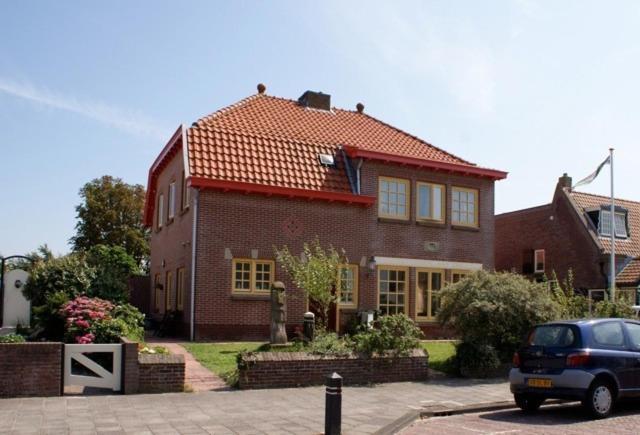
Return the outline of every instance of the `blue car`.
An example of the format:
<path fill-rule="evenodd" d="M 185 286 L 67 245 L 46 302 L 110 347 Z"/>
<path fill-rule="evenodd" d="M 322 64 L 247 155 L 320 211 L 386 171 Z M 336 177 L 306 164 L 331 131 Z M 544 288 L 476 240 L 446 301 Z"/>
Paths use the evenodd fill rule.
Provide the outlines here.
<path fill-rule="evenodd" d="M 513 365 L 509 375 L 510 388 L 518 407 L 527 412 L 536 411 L 546 398 L 580 400 L 585 408 L 596 418 L 604 418 L 610 414 L 616 401 L 621 398 L 640 396 L 640 322 L 626 319 L 597 319 L 591 320 L 559 321 L 536 326 L 530 333 L 524 346 L 514 354 Z"/>

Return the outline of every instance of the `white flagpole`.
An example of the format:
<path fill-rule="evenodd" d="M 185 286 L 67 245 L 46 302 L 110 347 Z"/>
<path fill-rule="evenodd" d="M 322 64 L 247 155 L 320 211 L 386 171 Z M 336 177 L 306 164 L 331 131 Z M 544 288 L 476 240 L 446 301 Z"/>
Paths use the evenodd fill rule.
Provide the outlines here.
<path fill-rule="evenodd" d="M 610 269 L 610 293 L 611 301 L 615 301 L 615 285 L 616 279 L 615 274 L 616 270 L 615 257 L 615 210 L 614 187 L 614 178 L 613 157 L 613 153 L 614 149 L 610 147 L 610 159 L 611 195 L 610 216 L 611 214 L 611 246 Z"/>

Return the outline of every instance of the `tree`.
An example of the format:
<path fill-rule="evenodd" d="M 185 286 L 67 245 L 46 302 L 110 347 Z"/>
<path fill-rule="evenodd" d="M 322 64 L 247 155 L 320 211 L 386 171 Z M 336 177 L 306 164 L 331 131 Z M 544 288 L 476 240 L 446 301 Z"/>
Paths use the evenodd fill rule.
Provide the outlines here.
<path fill-rule="evenodd" d="M 76 235 L 71 238 L 74 251 L 86 251 L 97 245 L 121 246 L 140 265 L 145 263 L 149 253 L 148 238 L 148 231 L 143 224 L 143 210 L 145 198 L 145 191 L 143 186 L 124 183 L 121 179 L 108 176 L 103 176 L 84 185 L 80 191 L 83 202 L 76 207 L 77 214 Z"/>
<path fill-rule="evenodd" d="M 96 245 L 87 251 L 87 264 L 94 269 L 95 273 L 88 292 L 89 296 L 104 299 L 116 303 L 122 303 L 128 301 L 128 279 L 132 276 L 140 273 L 139 268 L 134 259 L 121 246 L 116 246 Z"/>
<path fill-rule="evenodd" d="M 341 254 L 331 246 L 326 250 L 322 248 L 318 238 L 311 242 L 303 244 L 303 253 L 301 257 L 293 255 L 286 245 L 281 249 L 275 248 L 276 259 L 288 274 L 295 285 L 304 291 L 305 295 L 316 303 L 321 312 L 321 324 L 325 327 L 328 317 L 328 312 L 331 304 L 336 302 L 337 296 L 334 290 L 336 288 L 340 267 L 348 263 L 343 251 Z"/>

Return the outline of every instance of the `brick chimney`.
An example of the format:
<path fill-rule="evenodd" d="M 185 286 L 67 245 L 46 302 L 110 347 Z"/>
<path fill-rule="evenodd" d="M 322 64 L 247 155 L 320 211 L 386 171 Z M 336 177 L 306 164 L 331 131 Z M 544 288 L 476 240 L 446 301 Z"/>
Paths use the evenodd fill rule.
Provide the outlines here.
<path fill-rule="evenodd" d="M 323 94 L 322 92 L 316 92 L 308 90 L 298 99 L 299 104 L 306 107 L 322 110 L 331 111 L 331 96 L 327 94 Z"/>
<path fill-rule="evenodd" d="M 572 185 L 572 178 L 565 173 L 564 172 L 563 176 L 559 177 L 558 182 L 558 187 L 561 188 L 566 188 L 570 191 L 571 191 Z"/>

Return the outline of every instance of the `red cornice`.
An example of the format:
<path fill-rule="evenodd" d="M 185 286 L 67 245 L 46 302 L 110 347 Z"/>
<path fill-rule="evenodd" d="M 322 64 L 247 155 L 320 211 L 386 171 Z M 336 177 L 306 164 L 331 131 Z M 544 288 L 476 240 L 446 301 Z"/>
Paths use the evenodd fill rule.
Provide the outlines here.
<path fill-rule="evenodd" d="M 372 151 L 363 150 L 352 146 L 342 146 L 346 153 L 352 158 L 361 158 L 375 160 L 397 164 L 414 166 L 456 173 L 463 175 L 468 175 L 475 176 L 497 180 L 505 179 L 508 173 L 503 171 L 472 166 L 420 159 Z"/>
<path fill-rule="evenodd" d="M 189 177 L 190 186 L 208 189 L 212 189 L 238 192 L 280 196 L 292 198 L 317 199 L 332 202 L 341 202 L 349 204 L 354 204 L 369 207 L 376 201 L 375 197 L 335 192 L 310 190 L 266 185 L 242 182 L 212 179 L 201 177 Z"/>

